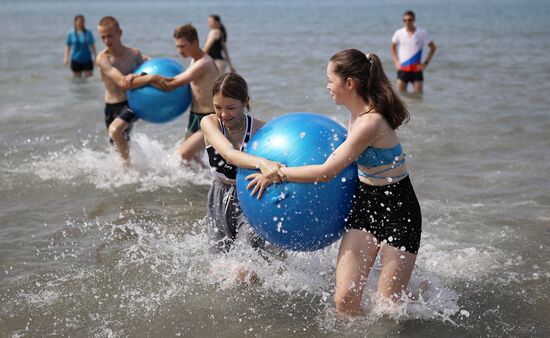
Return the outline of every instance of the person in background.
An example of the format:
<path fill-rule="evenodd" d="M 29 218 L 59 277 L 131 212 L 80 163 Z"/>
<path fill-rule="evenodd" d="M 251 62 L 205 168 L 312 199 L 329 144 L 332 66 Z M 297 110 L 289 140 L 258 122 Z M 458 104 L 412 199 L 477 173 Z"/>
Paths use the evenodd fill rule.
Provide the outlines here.
<path fill-rule="evenodd" d="M 278 170 L 284 174 L 278 178 L 283 181 L 311 183 L 330 181 L 353 162 L 358 163 L 359 179 L 353 202 L 353 206 L 346 223 L 346 231 L 341 241 L 337 258 L 335 303 L 338 313 L 358 315 L 363 312 L 361 305 L 366 280 L 379 254 L 381 263 L 381 272 L 378 280 L 377 293 L 383 299 L 398 301 L 407 296 L 406 291 L 414 266 L 420 243 L 422 222 L 420 206 L 410 180 L 403 150 L 396 129 L 410 117 L 405 106 L 393 89 L 383 70 L 379 57 L 374 54 L 365 54 L 355 48 L 338 52 L 332 56 L 327 68 L 329 94 L 337 105 L 344 105 L 350 113 L 347 138 L 327 159 L 324 164 L 295 167 L 282 167 Z M 253 189 L 252 194 L 261 194 L 268 185 L 275 182 L 261 173 L 248 175 L 249 184 L 246 189 Z M 427 281 L 420 288 L 427 288 Z"/>
<path fill-rule="evenodd" d="M 425 29 L 414 26 L 415 18 L 415 13 L 409 9 L 403 15 L 404 27 L 397 30 L 393 35 L 390 50 L 397 73 L 397 89 L 401 92 L 406 92 L 408 83 L 412 83 L 414 93 L 423 93 L 423 70 L 425 70 L 431 61 L 436 51 L 436 46 Z M 427 45 L 429 48 L 429 52 L 423 63 L 422 58 L 423 47 Z"/>
<path fill-rule="evenodd" d="M 210 15 L 208 19 L 208 25 L 211 29 L 207 37 L 203 50 L 213 58 L 220 73 L 224 73 L 228 65 L 230 72 L 235 72 L 235 69 L 232 64 L 230 58 L 227 47 L 227 33 L 225 28 L 221 21 L 221 18 L 217 15 Z"/>
<path fill-rule="evenodd" d="M 85 28 L 85 19 L 83 15 L 76 15 L 74 19 L 74 28 L 67 33 L 64 52 L 64 64 L 68 65 L 70 59 L 70 66 L 74 77 L 91 77 L 93 74 L 93 66 L 96 55 L 96 51 L 93 33 Z"/>

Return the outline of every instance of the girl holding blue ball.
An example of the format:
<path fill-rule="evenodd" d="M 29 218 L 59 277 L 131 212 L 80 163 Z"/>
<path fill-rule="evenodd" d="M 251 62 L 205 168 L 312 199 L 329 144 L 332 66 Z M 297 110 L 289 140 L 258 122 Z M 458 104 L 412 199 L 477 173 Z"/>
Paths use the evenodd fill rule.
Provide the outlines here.
<path fill-rule="evenodd" d="M 397 302 L 406 296 L 406 290 L 415 262 L 421 235 L 421 210 L 407 171 L 405 156 L 395 129 L 408 120 L 409 114 L 401 99 L 396 95 L 377 55 L 363 53 L 355 48 L 339 52 L 332 57 L 327 67 L 328 89 L 331 97 L 337 105 L 343 105 L 351 112 L 347 138 L 328 158 L 324 164 L 298 167 L 281 167 L 279 180 L 297 182 L 328 182 L 354 161 L 358 164 L 360 181 L 356 190 L 352 209 L 346 223 L 346 231 L 341 241 L 337 261 L 335 303 L 338 312 L 353 315 L 362 314 L 361 304 L 366 280 L 378 255 L 380 254 L 381 270 L 377 288 L 378 295 Z M 260 195 L 267 186 L 276 181 L 257 172 L 248 176 L 251 181 L 247 188 Z M 427 287 L 427 283 L 423 284 L 421 288 Z"/>
<path fill-rule="evenodd" d="M 214 253 L 228 251 L 235 242 L 242 239 L 256 248 L 263 247 L 263 242 L 250 226 L 239 205 L 235 188 L 237 168 L 240 167 L 252 169 L 257 168 L 271 180 L 275 182 L 280 182 L 281 170 L 281 164 L 259 157 L 248 154 L 242 151 L 249 139 L 265 123 L 248 114 L 250 100 L 246 81 L 239 75 L 235 73 L 227 73 L 218 76 L 213 85 L 212 94 L 215 113 L 204 117 L 200 125 L 203 132 L 210 166 L 214 179 L 208 195 L 208 217 L 211 221 L 209 227 L 210 252 Z"/>

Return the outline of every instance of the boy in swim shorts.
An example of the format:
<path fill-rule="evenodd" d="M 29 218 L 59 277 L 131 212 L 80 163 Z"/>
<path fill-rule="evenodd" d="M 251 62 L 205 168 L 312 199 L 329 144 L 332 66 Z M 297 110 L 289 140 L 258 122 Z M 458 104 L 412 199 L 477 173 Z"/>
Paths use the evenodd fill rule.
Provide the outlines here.
<path fill-rule="evenodd" d="M 176 48 L 183 58 L 192 57 L 191 65 L 183 72 L 172 78 L 161 78 L 168 91 L 189 83 L 191 88 L 192 96 L 192 101 L 187 132 L 184 140 L 177 152 L 183 160 L 194 160 L 201 164 L 200 155 L 205 148 L 204 136 L 200 129 L 200 121 L 206 116 L 214 113 L 214 109 L 212 101 L 212 88 L 214 81 L 218 75 L 218 70 L 213 59 L 200 48 L 197 31 L 190 23 L 176 28 L 173 35 Z M 135 76 L 131 82 L 138 86 L 145 84 L 145 81 L 140 76 L 136 77 Z"/>
<path fill-rule="evenodd" d="M 98 30 L 101 39 L 105 45 L 105 49 L 98 54 L 96 61 L 105 89 L 105 122 L 109 133 L 110 141 L 115 147 L 120 154 L 126 166 L 129 165 L 130 160 L 128 143 L 129 139 L 129 134 L 135 122 L 139 119 L 132 111 L 128 105 L 126 94 L 126 90 L 137 87 L 130 82 L 125 81 L 125 75 L 129 74 L 136 70 L 148 57 L 141 54 L 141 52 L 137 49 L 125 46 L 121 41 L 122 31 L 116 18 L 109 16 L 105 16 L 99 21 Z M 158 81 L 152 81 L 148 79 L 152 84 L 161 88 L 162 84 Z"/>

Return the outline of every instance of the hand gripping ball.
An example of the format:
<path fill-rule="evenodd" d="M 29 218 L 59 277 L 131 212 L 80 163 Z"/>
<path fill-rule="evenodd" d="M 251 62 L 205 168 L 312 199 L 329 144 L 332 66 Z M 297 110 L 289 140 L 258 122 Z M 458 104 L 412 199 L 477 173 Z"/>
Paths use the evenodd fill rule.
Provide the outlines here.
<path fill-rule="evenodd" d="M 188 84 L 167 92 L 165 92 L 155 87 L 148 85 L 127 91 L 129 105 L 134 113 L 144 120 L 155 123 L 164 123 L 172 120 L 185 112 L 191 103 L 191 90 Z M 184 67 L 177 62 L 167 58 L 157 58 L 145 62 L 133 73 L 140 74 L 157 74 L 166 77 L 173 77 L 184 71 Z"/>
<path fill-rule="evenodd" d="M 301 251 L 311 251 L 323 248 L 338 240 L 344 231 L 345 221 L 351 208 L 357 181 L 357 167 L 355 163 L 342 170 L 332 181 L 325 183 L 301 183 L 285 182 L 269 186 L 260 200 L 250 196 L 250 191 L 246 190 L 246 176 L 256 171 L 240 168 L 237 175 L 237 188 L 239 203 L 252 226 L 264 239 L 285 249 Z M 330 154 L 345 140 L 347 130 L 331 119 L 317 114 L 300 112 L 283 115 L 264 125 L 250 140 L 246 148 L 248 153 L 282 163 L 289 167 L 324 163 Z"/>

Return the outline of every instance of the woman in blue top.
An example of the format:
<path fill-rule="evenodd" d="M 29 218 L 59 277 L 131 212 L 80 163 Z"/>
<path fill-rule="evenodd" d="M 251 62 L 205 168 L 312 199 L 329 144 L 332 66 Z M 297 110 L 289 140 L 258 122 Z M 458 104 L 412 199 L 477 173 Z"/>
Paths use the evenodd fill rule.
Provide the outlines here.
<path fill-rule="evenodd" d="M 328 88 L 330 95 L 336 104 L 345 106 L 351 113 L 347 138 L 329 157 L 324 164 L 298 167 L 284 167 L 280 169 L 283 175 L 280 179 L 296 182 L 325 182 L 331 180 L 341 171 L 355 161 L 359 168 L 359 182 L 354 200 L 354 204 L 347 221 L 346 230 L 340 245 L 337 261 L 335 302 L 338 312 L 349 314 L 362 314 L 361 305 L 365 281 L 379 253 L 382 267 L 376 292 L 381 296 L 398 302 L 406 294 L 406 290 L 414 265 L 420 242 L 422 221 L 420 207 L 407 172 L 404 154 L 395 130 L 409 118 L 408 111 L 393 89 L 384 72 L 379 57 L 373 54 L 366 55 L 357 49 L 348 49 L 334 55 L 327 66 Z M 247 186 L 260 195 L 272 181 L 258 173 L 247 177 L 253 181 Z M 426 281 L 420 288 L 428 287 Z"/>
<path fill-rule="evenodd" d="M 96 56 L 95 44 L 93 34 L 85 28 L 85 20 L 83 15 L 76 15 L 74 21 L 74 29 L 68 32 L 66 42 L 64 53 L 64 64 L 68 66 L 69 60 L 69 53 L 70 55 L 70 66 L 73 73 L 74 77 L 88 77 L 92 76 L 94 60 Z"/>

